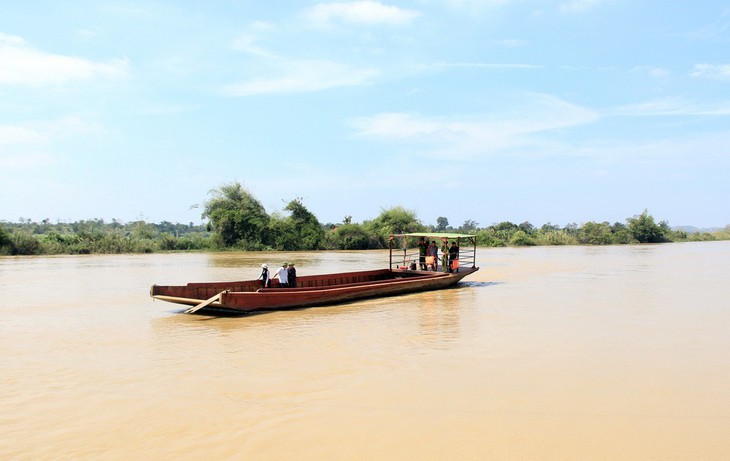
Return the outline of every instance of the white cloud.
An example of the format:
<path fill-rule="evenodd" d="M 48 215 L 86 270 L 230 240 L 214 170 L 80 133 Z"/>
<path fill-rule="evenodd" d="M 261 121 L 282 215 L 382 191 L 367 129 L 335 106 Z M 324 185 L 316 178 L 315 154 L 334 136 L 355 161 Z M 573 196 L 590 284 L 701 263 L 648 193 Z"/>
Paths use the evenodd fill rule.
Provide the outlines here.
<path fill-rule="evenodd" d="M 391 6 L 369 0 L 362 0 L 351 2 L 343 2 L 321 3 L 317 4 L 307 11 L 306 16 L 314 25 L 326 27 L 336 22 L 352 24 L 365 24 L 374 25 L 378 24 L 395 25 L 406 25 L 413 21 L 420 13 L 414 10 L 403 9 L 395 6 Z"/>
<path fill-rule="evenodd" d="M 69 116 L 60 119 L 27 123 L 22 125 L 0 125 L 0 166 L 7 168 L 27 168 L 57 163 L 57 158 L 53 153 L 59 145 L 69 138 L 85 137 L 103 134 L 108 131 L 99 124 L 86 121 L 76 116 Z"/>
<path fill-rule="evenodd" d="M 497 7 L 515 1 L 513 0 L 446 0 L 446 4 L 458 8 L 477 9 L 485 7 L 489 8 L 493 7 Z"/>
<path fill-rule="evenodd" d="M 506 47 L 513 48 L 526 46 L 530 43 L 528 41 L 521 39 L 500 39 L 498 40 L 494 40 L 493 43 Z"/>
<path fill-rule="evenodd" d="M 528 94 L 520 104 L 522 108 L 507 115 L 472 117 L 424 117 L 416 114 L 402 113 L 384 113 L 352 120 L 352 125 L 360 136 L 402 143 L 418 143 L 420 150 L 425 145 L 429 146 L 426 155 L 442 155 L 468 157 L 491 155 L 512 147 L 530 145 L 537 141 L 531 137 L 536 133 L 591 123 L 598 119 L 598 115 L 594 112 L 548 95 Z"/>
<path fill-rule="evenodd" d="M 233 49 L 245 52 L 252 55 L 262 57 L 274 57 L 273 54 L 268 51 L 257 44 L 260 39 L 260 35 L 276 30 L 276 25 L 262 21 L 254 21 L 249 27 L 250 31 L 240 36 L 233 41 L 232 45 Z"/>
<path fill-rule="evenodd" d="M 246 34 L 238 37 L 234 41 L 232 45 L 234 49 L 245 52 L 252 55 L 256 56 L 265 57 L 272 57 L 271 53 L 261 47 L 257 45 L 258 37 L 255 35 L 250 34 Z"/>
<path fill-rule="evenodd" d="M 610 112 L 610 115 L 645 116 L 725 116 L 730 115 L 730 101 L 725 101 L 709 104 L 702 104 L 678 98 L 665 98 L 645 102 L 638 104 L 622 106 Z"/>
<path fill-rule="evenodd" d="M 506 63 L 493 63 L 471 62 L 442 62 L 435 64 L 436 67 L 445 68 L 473 68 L 496 69 L 542 69 L 546 66 L 541 65 Z"/>
<path fill-rule="evenodd" d="M 128 63 L 126 59 L 116 59 L 105 62 L 95 62 L 80 58 L 48 53 L 30 48 L 21 37 L 0 33 L 0 84 L 27 85 L 39 85 L 53 83 L 63 83 L 76 80 L 85 80 L 100 77 L 108 78 L 124 76 L 127 72 Z"/>
<path fill-rule="evenodd" d="M 46 138 L 40 133 L 37 130 L 26 127 L 18 126 L 0 126 L 0 146 L 15 145 L 22 145 L 42 143 Z"/>
<path fill-rule="evenodd" d="M 57 164 L 57 159 L 48 153 L 38 152 L 25 152 L 18 154 L 4 154 L 0 150 L 0 168 L 9 170 L 12 169 L 31 169 L 49 165 Z"/>
<path fill-rule="evenodd" d="M 562 12 L 571 13 L 578 12 L 582 12 L 590 9 L 604 2 L 604 0 L 570 0 L 560 4 L 559 8 Z"/>
<path fill-rule="evenodd" d="M 704 63 L 695 65 L 690 75 L 694 77 L 707 78 L 724 81 L 730 81 L 730 64 L 716 65 L 706 64 Z"/>
<path fill-rule="evenodd" d="M 262 94 L 308 92 L 320 91 L 332 88 L 368 84 L 380 73 L 376 70 L 356 68 L 331 61 L 311 60 L 295 61 L 277 64 L 274 73 L 278 74 L 270 78 L 258 78 L 227 86 L 223 89 L 223 93 L 230 96 L 248 96 Z"/>

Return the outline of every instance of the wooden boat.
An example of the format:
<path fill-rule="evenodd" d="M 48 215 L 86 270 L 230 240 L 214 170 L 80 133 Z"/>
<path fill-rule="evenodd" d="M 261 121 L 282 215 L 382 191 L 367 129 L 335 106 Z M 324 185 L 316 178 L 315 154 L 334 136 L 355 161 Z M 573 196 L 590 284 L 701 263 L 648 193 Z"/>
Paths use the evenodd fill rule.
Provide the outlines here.
<path fill-rule="evenodd" d="M 190 283 L 180 286 L 167 286 L 153 285 L 150 292 L 152 298 L 180 304 L 194 306 L 184 312 L 191 313 L 199 310 L 240 312 L 308 307 L 346 302 L 366 298 L 388 296 L 453 287 L 462 279 L 478 270 L 474 264 L 476 249 L 475 236 L 464 234 L 398 234 L 390 237 L 390 268 L 383 269 L 316 275 L 305 275 L 297 277 L 297 288 L 281 288 L 274 279 L 271 288 L 262 288 L 260 280 Z M 417 254 L 409 255 L 406 248 L 403 253 L 403 260 L 394 261 L 393 244 L 396 239 L 421 236 L 456 241 L 466 240 L 473 243 L 474 249 L 471 255 L 467 252 L 459 252 L 459 265 L 453 272 L 441 272 L 422 270 L 414 263 L 419 259 Z"/>

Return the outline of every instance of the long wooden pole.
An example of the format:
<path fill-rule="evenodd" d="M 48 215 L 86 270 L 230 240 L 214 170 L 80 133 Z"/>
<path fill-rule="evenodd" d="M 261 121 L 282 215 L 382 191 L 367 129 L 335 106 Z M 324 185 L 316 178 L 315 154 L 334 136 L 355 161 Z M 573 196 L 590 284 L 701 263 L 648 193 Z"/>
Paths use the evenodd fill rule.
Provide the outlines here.
<path fill-rule="evenodd" d="M 219 300 L 222 294 L 228 290 L 225 290 L 204 301 L 195 306 L 188 309 L 183 312 L 189 314 L 195 313 L 197 311 L 205 307 L 206 307 L 214 302 Z"/>

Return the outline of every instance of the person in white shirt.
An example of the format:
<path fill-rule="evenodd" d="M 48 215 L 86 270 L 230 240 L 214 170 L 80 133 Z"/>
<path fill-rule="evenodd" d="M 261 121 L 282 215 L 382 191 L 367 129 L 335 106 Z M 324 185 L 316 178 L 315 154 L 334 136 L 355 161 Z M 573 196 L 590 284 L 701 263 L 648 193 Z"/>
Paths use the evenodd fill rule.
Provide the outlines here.
<path fill-rule="evenodd" d="M 282 267 L 280 267 L 272 278 L 272 280 L 278 278 L 279 280 L 279 288 L 288 288 L 288 263 L 283 263 Z"/>

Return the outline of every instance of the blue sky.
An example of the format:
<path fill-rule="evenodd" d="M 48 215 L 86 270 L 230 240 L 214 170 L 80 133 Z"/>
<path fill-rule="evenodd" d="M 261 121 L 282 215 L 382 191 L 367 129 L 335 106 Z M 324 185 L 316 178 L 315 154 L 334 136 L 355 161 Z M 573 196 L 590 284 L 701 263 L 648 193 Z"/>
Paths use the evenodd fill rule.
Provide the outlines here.
<path fill-rule="evenodd" d="M 200 205 L 218 185 L 239 181 L 273 213 L 297 196 L 323 222 L 338 222 L 350 214 L 356 223 L 376 217 L 382 209 L 398 205 L 415 211 L 426 225 L 443 215 L 456 227 L 469 218 L 484 226 L 501 221 L 564 224 L 592 221 L 620 222 L 645 210 L 673 225 L 724 226 L 730 221 L 730 6 L 724 1 L 546 0 L 281 1 L 92 1 L 5 2 L 0 13 L 0 220 L 71 221 L 91 218 L 201 223 Z"/>

